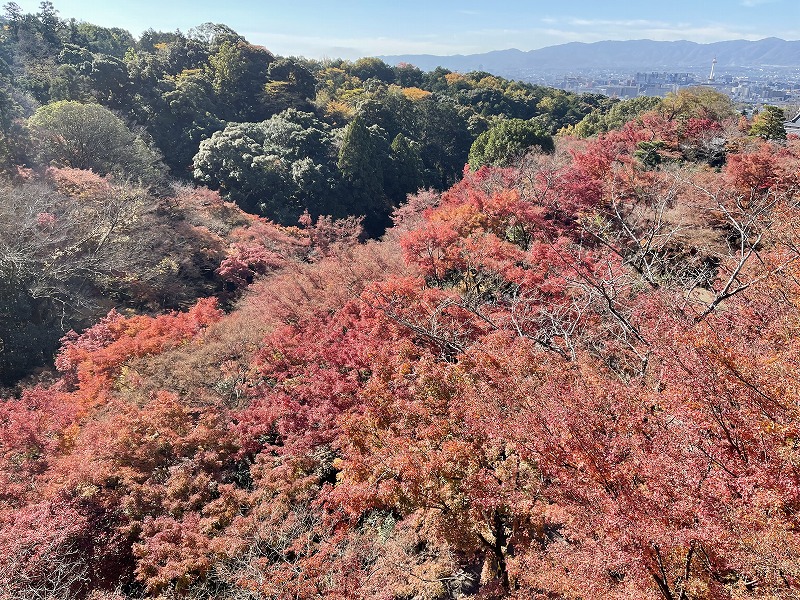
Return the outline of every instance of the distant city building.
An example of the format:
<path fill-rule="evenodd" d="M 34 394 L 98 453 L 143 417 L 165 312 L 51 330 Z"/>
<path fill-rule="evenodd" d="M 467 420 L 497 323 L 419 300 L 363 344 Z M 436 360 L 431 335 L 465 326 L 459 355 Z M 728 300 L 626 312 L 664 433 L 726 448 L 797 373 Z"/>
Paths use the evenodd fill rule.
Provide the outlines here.
<path fill-rule="evenodd" d="M 800 135 L 800 111 L 792 120 L 783 123 L 787 134 L 791 134 Z"/>
<path fill-rule="evenodd" d="M 610 86 L 603 86 L 598 88 L 599 92 L 607 96 L 611 97 L 628 99 L 637 97 L 640 93 L 640 86 L 632 86 L 612 85 Z"/>
<path fill-rule="evenodd" d="M 622 99 L 643 96 L 663 96 L 677 92 L 680 88 L 699 85 L 712 88 L 731 97 L 735 102 L 756 107 L 766 104 L 785 106 L 800 104 L 800 67 L 796 69 L 763 69 L 758 71 L 751 69 L 732 69 L 728 72 L 722 73 L 715 68 L 711 82 L 711 73 L 699 76 L 695 73 L 658 71 L 637 72 L 633 75 L 613 70 L 586 70 L 536 78 L 535 83 L 553 86 L 576 93 L 598 93 Z M 534 78 L 528 78 L 532 83 Z"/>
<path fill-rule="evenodd" d="M 527 69 L 505 74 L 527 82 L 560 88 L 575 93 L 601 94 L 622 99 L 649 96 L 663 97 L 686 87 L 697 86 L 708 87 L 727 95 L 744 110 L 748 107 L 755 108 L 768 104 L 785 107 L 800 105 L 800 64 L 796 67 L 747 67 L 731 66 L 727 57 L 717 57 L 715 63 L 712 59 L 709 71 L 707 66 L 698 65 L 695 72 L 674 70 L 628 71 L 616 68 L 583 68 L 577 65 L 569 69 Z"/>

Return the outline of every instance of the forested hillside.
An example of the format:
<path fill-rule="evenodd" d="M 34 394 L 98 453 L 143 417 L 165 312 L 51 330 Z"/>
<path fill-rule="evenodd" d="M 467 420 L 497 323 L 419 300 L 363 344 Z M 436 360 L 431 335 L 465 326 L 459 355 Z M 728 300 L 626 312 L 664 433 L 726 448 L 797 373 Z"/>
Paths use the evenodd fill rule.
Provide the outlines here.
<path fill-rule="evenodd" d="M 186 34 L 148 31 L 137 41 L 128 32 L 63 20 L 47 2 L 38 15 L 26 15 L 7 4 L 2 33 L 2 200 L 0 207 L 0 365 L 5 392 L 0 403 L 0 600 L 237 600 L 337 598 L 443 600 L 448 598 L 734 600 L 800 597 L 800 371 L 800 246 L 800 139 L 786 137 L 771 109 L 749 121 L 711 89 L 688 89 L 661 100 L 612 101 L 519 84 L 480 73 L 423 72 L 370 59 L 320 62 L 276 57 L 223 26 L 206 24 Z"/>
<path fill-rule="evenodd" d="M 13 3 L 6 5 L 0 51 L 4 114 L 2 157 L 6 164 L 58 162 L 73 168 L 91 169 L 102 176 L 109 172 L 152 184 L 164 171 L 154 173 L 152 168 L 160 156 L 173 178 L 199 181 L 214 189 L 222 189 L 243 206 L 293 226 L 306 207 L 311 213 L 367 215 L 371 233 L 378 233 L 387 225 L 392 206 L 420 187 L 446 188 L 458 179 L 473 140 L 501 118 L 535 119 L 544 133 L 553 133 L 563 126 L 576 123 L 594 108 L 610 102 L 600 96 L 579 96 L 545 88 L 511 82 L 484 73 L 456 74 L 440 68 L 427 74 L 410 65 L 390 67 L 377 59 L 315 61 L 274 56 L 268 49 L 253 45 L 225 25 L 206 23 L 184 34 L 147 31 L 137 41 L 126 31 L 61 19 L 49 2 L 43 2 L 40 14 L 23 14 Z M 77 131 L 63 132 L 56 124 L 66 119 L 93 128 L 94 135 L 116 126 L 115 116 L 132 131 L 111 130 L 109 143 L 128 154 L 107 156 L 103 147 L 78 149 Z M 74 102 L 99 104 L 114 114 L 98 109 L 77 116 Z M 52 136 L 66 134 L 66 147 L 51 147 Z M 13 117 L 25 118 L 25 131 L 12 131 Z"/>
<path fill-rule="evenodd" d="M 280 57 L 251 43 L 225 25 L 206 23 L 186 33 L 147 31 L 137 40 L 127 31 L 62 18 L 50 2 L 43 2 L 37 14 L 24 14 L 15 3 L 5 4 L 0 31 L 0 171 L 4 174 L 3 261 L 0 267 L 0 337 L 6 350 L 0 354 L 0 383 L 9 383 L 51 361 L 59 339 L 66 331 L 90 326 L 112 306 L 149 310 L 186 307 L 196 298 L 225 291 L 232 285 L 214 270 L 237 242 L 227 232 L 252 220 L 228 208 L 222 223 L 208 224 L 184 204 L 183 186 L 203 185 L 247 212 L 293 228 L 302 216 L 361 217 L 366 236 L 379 236 L 390 222 L 391 211 L 418 189 L 444 190 L 459 178 L 474 139 L 507 118 L 524 119 L 526 131 L 545 141 L 561 127 L 576 124 L 591 111 L 614 104 L 604 97 L 571 95 L 556 90 L 515 83 L 481 73 L 462 75 L 440 69 L 427 74 L 407 64 L 392 68 L 376 59 L 321 61 Z M 80 182 L 62 184 L 55 180 L 88 177 L 104 177 L 106 189 L 81 190 Z M 55 215 L 46 232 L 36 222 L 40 212 Z M 78 208 L 74 196 L 92 196 L 91 202 Z M 68 169 L 56 176 L 47 169 Z M 207 246 L 208 233 L 217 238 Z"/>

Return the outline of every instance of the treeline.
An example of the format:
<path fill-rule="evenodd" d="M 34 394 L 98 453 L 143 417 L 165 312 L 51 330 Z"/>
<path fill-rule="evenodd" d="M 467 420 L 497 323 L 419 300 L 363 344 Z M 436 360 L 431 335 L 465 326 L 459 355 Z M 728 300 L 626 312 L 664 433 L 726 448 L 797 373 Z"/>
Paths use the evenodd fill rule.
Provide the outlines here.
<path fill-rule="evenodd" d="M 612 104 L 598 95 L 580 95 L 506 80 L 483 72 L 459 74 L 440 68 L 426 74 L 411 65 L 390 66 L 377 59 L 319 61 L 278 56 L 252 43 L 225 25 L 206 23 L 184 33 L 146 30 L 138 40 L 125 30 L 62 19 L 51 3 L 43 1 L 37 14 L 26 14 L 14 3 L 6 4 L 0 32 L 0 131 L 0 159 L 7 168 L 17 164 L 89 168 L 101 175 L 111 171 L 154 185 L 167 173 L 173 178 L 198 181 L 223 192 L 249 210 L 292 225 L 306 208 L 313 215 L 365 215 L 367 231 L 377 235 L 387 224 L 391 208 L 420 187 L 445 188 L 459 179 L 474 139 L 504 119 L 528 120 L 539 136 L 550 136 L 563 127 L 577 124 L 592 111 Z M 77 130 L 90 131 L 96 143 L 103 143 L 100 130 L 114 120 L 111 145 L 128 153 L 114 164 L 105 147 L 77 155 L 51 145 L 54 135 L 69 142 Z M 101 105 L 114 115 L 96 110 L 80 115 L 75 103 Z M 80 120 L 70 132 L 52 127 L 67 118 Z M 123 136 L 115 118 L 131 131 Z"/>

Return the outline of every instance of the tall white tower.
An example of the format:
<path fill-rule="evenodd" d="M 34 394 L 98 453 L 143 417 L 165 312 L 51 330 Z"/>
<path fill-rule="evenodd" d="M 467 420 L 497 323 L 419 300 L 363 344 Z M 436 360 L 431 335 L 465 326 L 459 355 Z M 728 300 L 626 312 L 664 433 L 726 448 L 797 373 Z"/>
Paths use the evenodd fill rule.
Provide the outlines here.
<path fill-rule="evenodd" d="M 716 57 L 714 57 L 712 61 L 712 64 L 710 74 L 707 80 L 711 83 L 713 83 L 715 78 L 714 72 L 717 61 Z"/>

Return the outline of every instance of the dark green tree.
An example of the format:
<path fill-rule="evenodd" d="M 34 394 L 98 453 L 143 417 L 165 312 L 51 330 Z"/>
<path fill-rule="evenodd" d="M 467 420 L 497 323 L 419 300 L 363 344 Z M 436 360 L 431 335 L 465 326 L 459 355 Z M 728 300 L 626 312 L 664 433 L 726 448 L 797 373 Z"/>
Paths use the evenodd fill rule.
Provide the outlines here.
<path fill-rule="evenodd" d="M 308 110 L 313 108 L 309 100 L 315 98 L 315 91 L 316 81 L 314 76 L 305 65 L 298 60 L 290 58 L 280 58 L 269 64 L 268 75 L 269 80 L 264 86 L 264 102 L 266 110 L 277 113 L 290 108 Z"/>
<path fill-rule="evenodd" d="M 386 179 L 386 192 L 392 202 L 398 204 L 404 201 L 407 194 L 415 192 L 423 185 L 423 175 L 424 167 L 420 152 L 419 144 L 399 132 L 390 145 L 391 155 L 391 164 Z"/>
<path fill-rule="evenodd" d="M 58 12 L 50 1 L 42 1 L 39 5 L 40 9 L 37 15 L 39 22 L 39 30 L 45 42 L 54 48 L 61 46 L 66 28 L 64 23 L 58 16 Z"/>
<path fill-rule="evenodd" d="M 377 195 L 383 192 L 383 166 L 379 159 L 375 141 L 363 118 L 357 115 L 345 130 L 338 156 L 338 166 L 344 179 L 350 183 L 353 188 L 368 194 Z"/>
<path fill-rule="evenodd" d="M 364 81 L 371 79 L 376 79 L 388 83 L 393 83 L 395 80 L 395 73 L 390 66 L 378 58 L 372 57 L 364 57 L 355 61 L 349 70 L 350 74 Z"/>
<path fill-rule="evenodd" d="M 366 231 L 374 236 L 380 234 L 387 225 L 390 206 L 384 187 L 385 183 L 385 175 L 390 159 L 390 149 L 383 130 L 377 126 L 367 127 L 363 119 L 357 115 L 345 130 L 341 143 L 337 164 L 346 187 L 348 211 L 351 215 L 365 215 L 364 226 Z"/>
<path fill-rule="evenodd" d="M 226 120 L 239 121 L 261 121 L 271 115 L 270 107 L 264 103 L 264 89 L 269 78 L 268 73 L 269 66 L 275 57 L 264 48 L 241 41 L 236 42 L 227 40 L 222 42 L 216 52 L 209 56 L 207 74 L 218 100 L 217 104 L 224 112 L 218 116 Z"/>
<path fill-rule="evenodd" d="M 477 113 L 483 116 L 498 116 L 502 115 L 508 118 L 520 118 L 533 116 L 532 114 L 526 115 L 531 110 L 526 111 L 524 104 L 506 96 L 502 91 L 496 89 L 482 88 L 470 89 L 461 93 L 457 97 L 459 103 L 471 107 Z"/>
<path fill-rule="evenodd" d="M 94 58 L 93 53 L 83 46 L 72 43 L 65 43 L 57 58 L 58 63 L 70 65 L 80 69 L 89 69 Z"/>
<path fill-rule="evenodd" d="M 393 139 L 399 133 L 410 135 L 413 130 L 415 118 L 413 103 L 403 94 L 385 87 L 381 87 L 370 94 L 358 104 L 357 113 L 367 127 L 376 125 L 386 131 L 387 139 Z"/>
<path fill-rule="evenodd" d="M 149 28 L 143 32 L 139 38 L 136 49 L 150 53 L 156 52 L 158 46 L 174 43 L 186 37 L 179 31 L 168 32 L 158 31 Z"/>
<path fill-rule="evenodd" d="M 267 215 L 276 220 L 286 211 L 289 200 L 288 186 L 285 176 L 288 170 L 287 161 L 276 155 L 267 155 L 265 149 L 266 134 L 263 123 L 231 124 L 200 143 L 199 149 L 193 160 L 193 175 L 197 181 L 213 189 L 219 189 L 246 211 Z M 283 175 L 275 172 L 279 169 Z"/>
<path fill-rule="evenodd" d="M 422 87 L 427 90 L 433 92 L 447 92 L 449 85 L 445 77 L 445 76 L 451 73 L 451 71 L 442 67 L 438 67 L 432 71 L 426 72 L 423 76 L 423 83 Z"/>
<path fill-rule="evenodd" d="M 414 103 L 415 115 L 414 130 L 410 137 L 419 143 L 421 156 L 425 167 L 424 178 L 424 186 L 439 189 L 445 189 L 459 179 L 463 171 L 473 139 L 469 132 L 466 115 L 448 98 L 435 93 Z"/>
<path fill-rule="evenodd" d="M 55 74 L 50 83 L 50 98 L 55 101 L 62 100 L 69 100 L 86 101 L 91 99 L 91 84 L 87 76 L 80 70 L 71 64 L 63 64 L 58 66 Z"/>
<path fill-rule="evenodd" d="M 338 181 L 333 156 L 333 137 L 327 126 L 312 114 L 290 109 L 259 123 L 232 123 L 202 142 L 193 162 L 195 179 L 213 189 L 219 189 L 244 209 L 285 224 L 295 224 L 304 210 L 317 214 L 343 214 L 337 197 Z"/>
<path fill-rule="evenodd" d="M 393 68 L 395 75 L 395 82 L 402 87 L 421 87 L 423 84 L 423 72 L 417 67 L 408 63 L 401 63 Z"/>
<path fill-rule="evenodd" d="M 130 81 L 126 65 L 122 60 L 108 55 L 98 54 L 94 58 L 88 71 L 88 77 L 92 90 L 92 94 L 99 103 L 110 108 L 117 109 L 123 108 L 130 101 Z"/>
<path fill-rule="evenodd" d="M 480 135 L 472 145 L 469 154 L 469 162 L 471 169 L 476 170 L 483 165 L 508 166 L 521 156 L 534 148 L 538 148 L 546 152 L 552 152 L 554 148 L 553 138 L 537 123 L 529 120 L 511 119 L 499 123 Z"/>
<path fill-rule="evenodd" d="M 0 172 L 9 170 L 17 160 L 19 152 L 17 135 L 15 135 L 15 119 L 21 116 L 21 109 L 13 97 L 13 88 L 11 72 L 4 60 L 0 58 Z"/>
<path fill-rule="evenodd" d="M 128 31 L 120 28 L 108 28 L 84 22 L 76 22 L 73 18 L 68 24 L 70 31 L 69 39 L 72 43 L 80 45 L 93 53 L 111 56 L 122 60 L 128 50 L 136 46 L 136 41 Z"/>
<path fill-rule="evenodd" d="M 200 73 L 183 75 L 167 81 L 161 85 L 167 89 L 162 93 L 152 119 L 148 121 L 148 128 L 156 145 L 164 157 L 164 161 L 175 176 L 183 178 L 191 177 L 192 161 L 199 148 L 200 143 L 224 127 L 224 123 L 215 116 L 217 111 L 210 83 Z"/>

